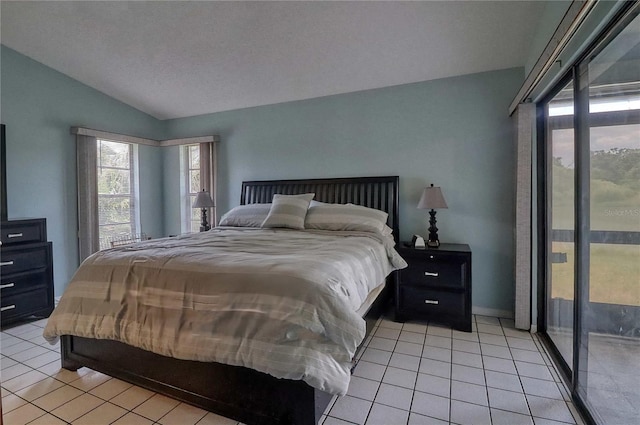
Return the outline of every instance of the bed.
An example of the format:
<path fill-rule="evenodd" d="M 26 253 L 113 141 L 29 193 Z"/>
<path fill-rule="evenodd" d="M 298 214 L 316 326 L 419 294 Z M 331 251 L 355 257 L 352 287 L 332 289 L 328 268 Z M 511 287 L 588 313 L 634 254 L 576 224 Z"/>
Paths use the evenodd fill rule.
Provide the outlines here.
<path fill-rule="evenodd" d="M 185 360 L 158 354 L 109 339 L 101 339 L 68 335 L 61 335 L 62 366 L 72 371 L 84 366 L 223 415 L 248 424 L 317 424 L 332 396 L 329 392 L 313 387 L 301 379 L 282 379 L 251 368 L 210 361 Z M 275 194 L 292 195 L 308 193 L 315 193 L 314 200 L 334 204 L 344 204 L 351 203 L 383 211 L 388 214 L 387 224 L 393 231 L 393 238 L 398 241 L 398 177 L 374 177 L 243 182 L 240 205 L 271 203 Z M 381 285 L 367 301 L 365 311 L 361 312 L 365 318 L 367 336 L 381 312 L 388 304 L 395 273 L 387 275 L 386 285 Z"/>

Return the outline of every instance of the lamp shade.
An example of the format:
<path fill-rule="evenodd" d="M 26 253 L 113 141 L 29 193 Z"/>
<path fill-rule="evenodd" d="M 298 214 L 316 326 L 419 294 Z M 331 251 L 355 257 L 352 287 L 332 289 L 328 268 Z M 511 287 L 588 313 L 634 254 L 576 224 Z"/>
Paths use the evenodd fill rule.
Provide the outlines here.
<path fill-rule="evenodd" d="M 424 188 L 423 192 L 417 207 L 419 209 L 444 209 L 448 208 L 440 187 L 434 187 L 432 183 L 431 186 Z"/>
<path fill-rule="evenodd" d="M 199 192 L 192 206 L 194 208 L 206 208 L 213 207 L 215 206 L 210 194 L 203 189 L 201 192 Z"/>

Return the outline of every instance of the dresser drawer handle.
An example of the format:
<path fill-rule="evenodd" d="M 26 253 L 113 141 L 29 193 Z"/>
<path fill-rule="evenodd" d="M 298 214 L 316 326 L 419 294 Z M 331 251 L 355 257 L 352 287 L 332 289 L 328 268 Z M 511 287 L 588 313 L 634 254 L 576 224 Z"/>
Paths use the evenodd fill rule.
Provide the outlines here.
<path fill-rule="evenodd" d="M 7 234 L 8 238 L 14 238 L 23 237 L 23 233 L 15 233 L 11 234 Z"/>
<path fill-rule="evenodd" d="M 0 308 L 0 312 L 1 312 L 14 309 L 16 308 L 16 305 L 11 305 L 7 306 Z"/>
<path fill-rule="evenodd" d="M 425 304 L 431 304 L 438 305 L 439 303 L 439 301 L 437 300 L 431 300 L 427 299 L 423 302 L 425 302 Z"/>
<path fill-rule="evenodd" d="M 0 266 L 6 266 L 13 265 L 14 263 L 13 259 L 12 261 L 0 262 Z"/>
<path fill-rule="evenodd" d="M 425 276 L 429 276 L 438 277 L 439 275 L 439 273 L 437 272 L 431 272 L 425 271 L 424 274 Z"/>
<path fill-rule="evenodd" d="M 0 285 L 0 289 L 10 288 L 15 286 L 15 283 L 10 283 L 6 284 Z"/>

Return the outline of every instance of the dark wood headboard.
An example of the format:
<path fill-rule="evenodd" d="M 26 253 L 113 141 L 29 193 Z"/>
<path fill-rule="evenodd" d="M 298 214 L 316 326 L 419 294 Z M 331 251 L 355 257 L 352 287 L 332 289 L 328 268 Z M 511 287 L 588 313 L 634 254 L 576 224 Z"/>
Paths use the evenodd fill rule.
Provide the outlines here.
<path fill-rule="evenodd" d="M 255 181 L 247 181 L 242 183 L 242 190 L 240 204 L 267 203 L 271 202 L 274 194 L 283 194 L 288 195 L 306 193 L 315 193 L 314 199 L 321 202 L 345 204 L 350 203 L 377 209 L 389 213 L 388 224 L 393 230 L 393 234 L 397 244 L 399 237 L 399 198 L 398 194 L 399 182 L 399 176 L 383 176 L 381 177 L 364 177 L 342 178 L 283 180 Z"/>

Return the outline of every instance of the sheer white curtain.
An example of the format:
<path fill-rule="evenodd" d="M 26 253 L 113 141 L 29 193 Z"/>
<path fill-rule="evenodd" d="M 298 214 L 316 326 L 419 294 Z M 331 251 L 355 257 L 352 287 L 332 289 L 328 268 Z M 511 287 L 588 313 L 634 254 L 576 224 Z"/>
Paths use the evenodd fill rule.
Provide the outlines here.
<path fill-rule="evenodd" d="M 98 251 L 100 246 L 99 241 L 98 191 L 97 186 L 97 137 L 76 134 L 77 162 L 78 210 L 78 233 L 79 261 L 81 262 L 93 253 Z"/>

